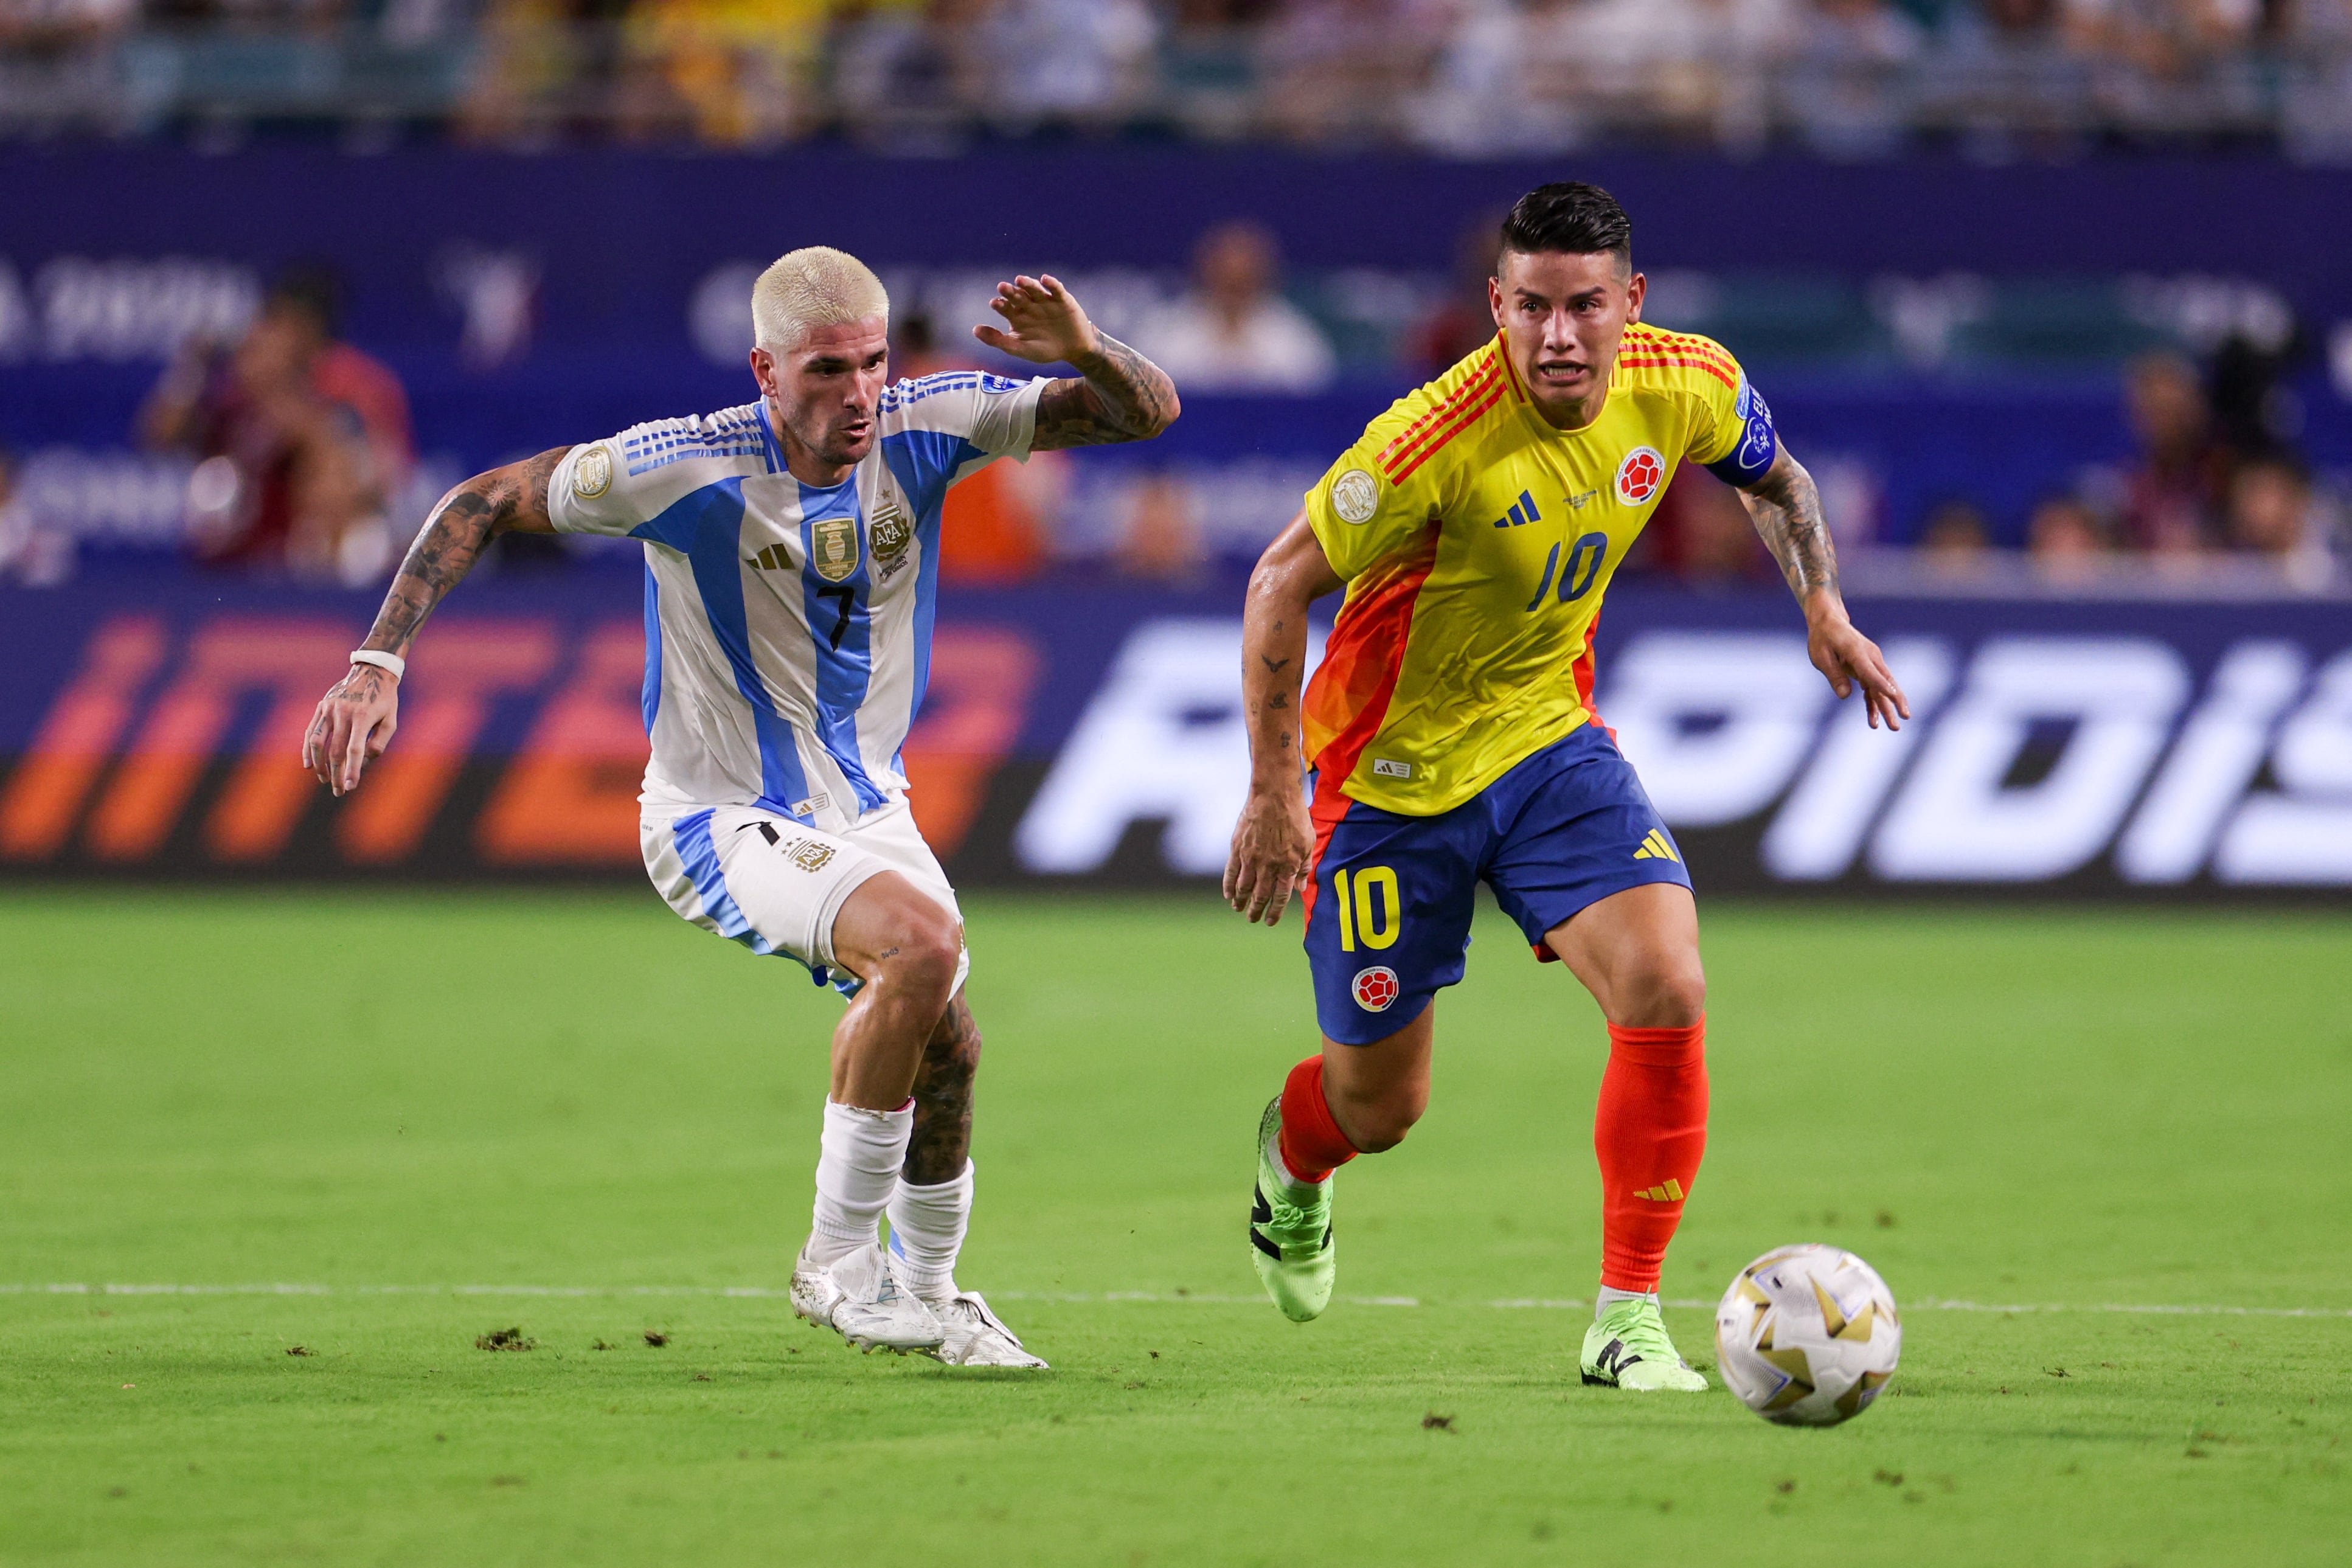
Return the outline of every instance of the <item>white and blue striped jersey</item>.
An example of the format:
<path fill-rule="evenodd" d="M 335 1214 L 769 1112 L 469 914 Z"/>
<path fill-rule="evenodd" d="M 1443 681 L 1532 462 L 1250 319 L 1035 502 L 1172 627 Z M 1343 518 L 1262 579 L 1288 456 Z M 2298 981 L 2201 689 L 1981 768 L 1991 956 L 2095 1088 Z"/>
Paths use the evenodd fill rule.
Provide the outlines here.
<path fill-rule="evenodd" d="M 790 473 L 763 404 L 635 426 L 606 440 L 575 447 L 558 464 L 550 487 L 550 516 L 557 530 L 643 540 L 646 652 L 642 710 L 652 750 L 641 798 L 648 808 L 756 805 L 835 832 L 884 806 L 906 787 L 899 752 L 927 690 L 938 580 L 941 504 L 949 487 L 1000 457 L 1027 458 L 1044 378 L 1024 382 L 956 371 L 895 383 L 878 401 L 877 443 L 846 480 L 830 489 L 805 484 Z"/>

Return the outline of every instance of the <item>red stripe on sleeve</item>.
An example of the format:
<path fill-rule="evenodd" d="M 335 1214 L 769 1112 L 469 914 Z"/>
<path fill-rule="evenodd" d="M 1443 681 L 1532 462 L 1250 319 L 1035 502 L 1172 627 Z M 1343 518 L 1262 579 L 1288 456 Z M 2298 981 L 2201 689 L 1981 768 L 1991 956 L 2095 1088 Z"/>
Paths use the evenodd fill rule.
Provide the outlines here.
<path fill-rule="evenodd" d="M 1502 402 L 1504 388 L 1498 381 L 1480 401 L 1465 408 L 1451 425 L 1435 433 L 1433 440 L 1402 467 L 1389 472 L 1391 484 L 1401 484 L 1426 461 Z"/>
<path fill-rule="evenodd" d="M 1498 369 L 1491 363 L 1442 403 L 1419 418 L 1381 453 L 1378 460 L 1384 469 L 1391 469 L 1415 447 L 1436 435 L 1445 425 L 1456 417 L 1465 405 L 1500 384 Z"/>
<path fill-rule="evenodd" d="M 1638 368 L 1697 368 L 1703 370 L 1727 386 L 1736 389 L 1738 384 L 1736 374 L 1711 360 L 1685 355 L 1658 353 L 1646 351 L 1638 355 L 1621 355 L 1618 363 L 1621 367 Z"/>

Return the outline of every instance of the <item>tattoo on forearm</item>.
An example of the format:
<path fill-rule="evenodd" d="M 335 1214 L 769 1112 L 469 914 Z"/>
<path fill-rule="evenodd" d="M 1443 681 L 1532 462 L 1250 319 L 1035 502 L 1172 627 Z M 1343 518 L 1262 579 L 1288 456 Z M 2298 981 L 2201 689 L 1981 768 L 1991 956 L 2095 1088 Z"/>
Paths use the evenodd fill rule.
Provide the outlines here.
<path fill-rule="evenodd" d="M 557 463 L 569 448 L 557 448 L 466 482 L 444 499 L 409 548 L 363 647 L 397 653 L 406 649 L 441 597 L 466 576 L 491 539 L 520 521 L 547 518 L 549 484 Z"/>
<path fill-rule="evenodd" d="M 1785 453 L 1760 482 L 1740 493 L 1758 531 L 1779 563 L 1790 591 L 1801 598 L 1818 588 L 1837 589 L 1838 578 L 1833 544 L 1822 513 L 1819 490 L 1808 472 Z"/>
<path fill-rule="evenodd" d="M 1175 387 L 1166 374 L 1139 353 L 1106 334 L 1099 334 L 1099 351 L 1076 363 L 1083 379 L 1060 379 L 1047 384 L 1039 399 L 1032 449 L 1044 450 L 1147 439 L 1160 433 L 1173 421 L 1179 405 Z"/>
<path fill-rule="evenodd" d="M 961 1173 L 968 1157 L 971 1131 L 974 1080 L 982 1046 L 981 1034 L 961 993 L 950 1003 L 926 1046 L 914 1087 L 915 1113 L 902 1173 L 914 1185 L 932 1185 L 953 1180 Z"/>

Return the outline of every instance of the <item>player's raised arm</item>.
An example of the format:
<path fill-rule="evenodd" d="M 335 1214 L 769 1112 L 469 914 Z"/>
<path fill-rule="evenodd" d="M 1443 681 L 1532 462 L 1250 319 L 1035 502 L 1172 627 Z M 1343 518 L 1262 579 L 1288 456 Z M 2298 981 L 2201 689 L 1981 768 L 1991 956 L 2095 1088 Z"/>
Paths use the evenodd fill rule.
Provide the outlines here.
<path fill-rule="evenodd" d="M 1250 796 L 1236 824 L 1223 883 L 1225 900 L 1250 921 L 1276 925 L 1293 891 L 1310 876 L 1313 841 L 1305 794 L 1298 707 L 1307 646 L 1307 610 L 1312 602 L 1343 585 L 1303 510 L 1265 552 L 1252 574 L 1245 602 L 1243 665 L 1244 712 L 1252 759 Z"/>
<path fill-rule="evenodd" d="M 1818 489 L 1808 471 L 1782 446 L 1764 476 L 1737 488 L 1757 530 L 1774 556 L 1806 616 L 1809 655 L 1842 700 L 1859 686 L 1864 692 L 1869 723 L 1895 729 L 1909 716 L 1907 702 L 1877 646 L 1852 626 L 1840 593 L 1834 547 L 1823 517 Z"/>
<path fill-rule="evenodd" d="M 400 565 L 362 649 L 404 659 L 422 625 L 443 595 L 463 579 L 492 538 L 506 532 L 553 533 L 548 509 L 551 476 L 570 447 L 560 447 L 476 476 L 454 488 L 436 507 Z M 354 659 L 346 676 L 323 696 L 303 741 L 302 764 L 339 796 L 356 787 L 365 764 L 383 752 L 396 729 L 398 675 L 389 668 Z"/>
<path fill-rule="evenodd" d="M 1181 412 L 1176 388 L 1165 373 L 1137 351 L 1098 331 L 1066 288 L 1051 275 L 1001 282 L 992 304 L 1005 326 L 975 325 L 974 336 L 995 350 L 1034 363 L 1069 363 L 1082 376 L 1055 380 L 1040 395 L 1031 450 L 1045 450 L 1148 439 L 1164 431 Z"/>

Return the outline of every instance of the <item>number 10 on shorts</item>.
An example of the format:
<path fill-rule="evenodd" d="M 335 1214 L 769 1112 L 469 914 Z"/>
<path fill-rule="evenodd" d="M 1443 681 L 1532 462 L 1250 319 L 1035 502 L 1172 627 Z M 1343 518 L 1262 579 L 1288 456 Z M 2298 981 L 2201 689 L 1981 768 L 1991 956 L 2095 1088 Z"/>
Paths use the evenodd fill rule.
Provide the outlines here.
<path fill-rule="evenodd" d="M 1398 879 L 1392 868 L 1383 866 L 1362 868 L 1352 875 L 1345 868 L 1334 872 L 1334 888 L 1341 952 L 1358 952 L 1360 934 L 1363 949 L 1384 950 L 1395 944 L 1402 929 L 1402 911 Z"/>

